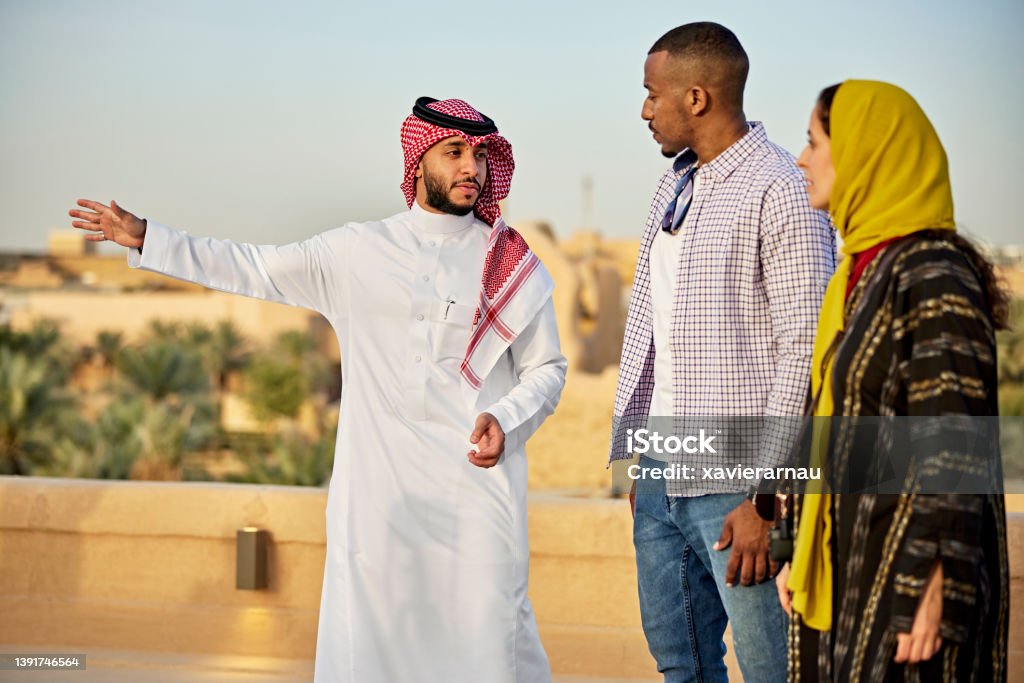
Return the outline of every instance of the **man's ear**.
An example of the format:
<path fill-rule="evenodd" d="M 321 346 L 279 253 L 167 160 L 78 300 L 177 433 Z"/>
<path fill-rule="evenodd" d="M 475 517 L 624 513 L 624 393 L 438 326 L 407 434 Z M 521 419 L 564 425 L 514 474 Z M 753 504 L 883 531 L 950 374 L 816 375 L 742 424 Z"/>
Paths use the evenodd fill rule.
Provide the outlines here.
<path fill-rule="evenodd" d="M 421 159 L 417 164 L 415 174 L 415 178 L 420 179 L 423 175 L 423 164 Z"/>
<path fill-rule="evenodd" d="M 709 95 L 708 91 L 699 85 L 695 85 L 686 92 L 686 106 L 694 116 L 698 116 L 707 111 L 709 104 Z"/>

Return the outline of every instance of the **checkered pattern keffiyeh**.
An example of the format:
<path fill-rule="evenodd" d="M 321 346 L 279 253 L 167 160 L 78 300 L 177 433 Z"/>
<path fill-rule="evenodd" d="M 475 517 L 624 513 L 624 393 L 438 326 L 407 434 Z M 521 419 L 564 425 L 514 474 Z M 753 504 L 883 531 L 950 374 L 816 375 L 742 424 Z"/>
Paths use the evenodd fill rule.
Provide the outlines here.
<path fill-rule="evenodd" d="M 502 218 L 498 217 L 492 230 L 483 272 L 481 292 L 471 337 L 466 356 L 461 365 L 462 376 L 473 388 L 479 390 L 483 379 L 504 351 L 530 322 L 550 296 L 553 289 L 553 281 L 538 259 L 528 247 L 521 235 L 505 224 Z"/>
<path fill-rule="evenodd" d="M 473 136 L 459 130 L 443 128 L 410 115 L 404 121 L 401 128 L 401 142 L 404 155 L 404 175 L 401 187 L 409 208 L 415 200 L 416 186 L 415 172 L 421 157 L 428 149 L 441 140 L 455 136 L 462 137 L 470 147 L 484 142 L 488 144 L 487 156 L 487 177 L 474 209 L 477 216 L 492 227 L 500 214 L 498 203 L 509 194 L 514 167 L 514 162 L 510 145 L 507 140 L 497 133 L 481 136 Z M 449 99 L 431 103 L 428 107 L 442 113 L 471 121 L 484 122 L 483 116 L 463 100 Z"/>
<path fill-rule="evenodd" d="M 497 133 L 475 137 L 459 130 L 444 128 L 411 115 L 401 125 L 401 140 L 404 156 L 404 177 L 401 186 L 408 206 L 412 207 L 416 193 L 416 168 L 423 154 L 437 142 L 456 135 L 462 137 L 471 147 L 486 141 L 488 174 L 474 209 L 478 218 L 492 226 L 482 274 L 481 290 L 471 338 L 461 369 L 463 378 L 473 390 L 479 390 L 485 377 L 505 351 L 532 320 L 551 294 L 553 281 L 521 235 L 506 224 L 501 217 L 498 202 L 509 194 L 514 167 L 510 143 Z M 455 98 L 426 104 L 438 112 L 470 121 L 484 122 L 483 116 L 466 102 Z"/>
<path fill-rule="evenodd" d="M 809 386 L 810 358 L 820 303 L 836 262 L 835 236 L 826 213 L 810 209 L 803 177 L 790 154 L 768 140 L 762 125 L 754 121 L 746 135 L 696 172 L 697 187 L 680 234 L 682 241 L 673 309 L 656 313 L 671 316 L 674 417 L 800 416 Z M 615 402 L 610 460 L 627 458 L 626 429 L 646 427 L 655 383 L 650 251 L 679 179 L 692 167 L 685 153 L 660 181 L 648 215 L 637 262 L 621 356 Z M 688 485 L 686 496 L 732 489 Z M 685 462 L 695 466 L 722 466 L 721 462 L 701 461 L 698 455 Z M 769 463 L 755 451 L 743 461 Z M 770 450 L 764 441 L 749 448 Z"/>

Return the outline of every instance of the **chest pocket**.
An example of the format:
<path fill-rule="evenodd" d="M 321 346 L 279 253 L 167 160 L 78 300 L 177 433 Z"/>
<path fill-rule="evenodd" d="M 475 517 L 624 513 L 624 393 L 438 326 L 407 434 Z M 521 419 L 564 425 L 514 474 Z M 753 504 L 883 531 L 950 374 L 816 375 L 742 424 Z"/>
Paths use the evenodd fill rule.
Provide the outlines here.
<path fill-rule="evenodd" d="M 432 308 L 431 321 L 431 347 L 433 360 L 438 362 L 447 360 L 456 359 L 460 361 L 464 358 L 472 332 L 472 325 L 476 310 L 476 305 L 452 303 L 443 300 L 435 302 Z"/>

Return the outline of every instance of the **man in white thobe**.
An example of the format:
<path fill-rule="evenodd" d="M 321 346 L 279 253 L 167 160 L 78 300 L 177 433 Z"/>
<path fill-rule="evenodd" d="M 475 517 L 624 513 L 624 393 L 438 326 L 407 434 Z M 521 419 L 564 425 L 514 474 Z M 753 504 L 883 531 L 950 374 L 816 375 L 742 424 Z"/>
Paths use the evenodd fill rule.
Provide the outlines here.
<path fill-rule="evenodd" d="M 551 294 L 553 281 L 519 235 L 501 221 L 497 203 L 507 195 L 514 166 L 510 147 L 490 120 L 461 100 L 420 99 L 401 129 L 406 172 L 402 185 L 410 209 L 381 221 L 349 224 L 291 245 L 261 246 L 197 237 L 134 216 L 117 205 L 79 200 L 72 225 L 92 232 L 85 239 L 110 240 L 129 248 L 129 264 L 220 290 L 314 309 L 330 320 L 340 343 L 344 381 L 336 452 L 326 511 L 327 552 L 317 645 L 315 681 L 355 683 L 543 683 L 552 676 L 527 595 L 528 562 L 525 441 L 555 409 L 564 383 L 566 361 L 560 352 Z"/>

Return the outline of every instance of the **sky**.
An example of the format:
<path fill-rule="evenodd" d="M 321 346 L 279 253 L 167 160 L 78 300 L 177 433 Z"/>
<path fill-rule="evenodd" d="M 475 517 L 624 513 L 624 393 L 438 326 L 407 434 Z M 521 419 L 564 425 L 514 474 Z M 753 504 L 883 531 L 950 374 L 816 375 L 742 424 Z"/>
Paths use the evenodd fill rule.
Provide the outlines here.
<path fill-rule="evenodd" d="M 0 0 L 0 251 L 43 251 L 50 230 L 71 228 L 66 213 L 77 197 L 117 202 L 138 215 L 198 234 L 261 243 L 287 243 L 351 221 L 378 219 L 403 211 L 399 126 L 418 96 L 463 98 L 494 119 L 513 146 L 517 167 L 505 213 L 508 221 L 545 220 L 560 237 L 586 226 L 611 237 L 639 237 L 656 181 L 667 165 L 641 118 L 643 63 L 650 45 L 669 28 L 692 21 L 714 20 L 734 30 L 751 58 L 745 108 L 748 119 L 764 121 L 769 137 L 797 155 L 804 144 L 810 111 L 819 89 L 849 77 L 896 82 L 917 98 L 940 134 L 950 159 L 957 219 L 973 235 L 990 244 L 1024 243 L 1016 207 L 1024 140 L 1014 119 L 1023 110 L 1024 4 L 1020 0 L 805 2 L 569 2 L 522 0 L 516 3 L 208 0 Z M 592 210 L 584 212 L 583 184 L 592 178 Z"/>

